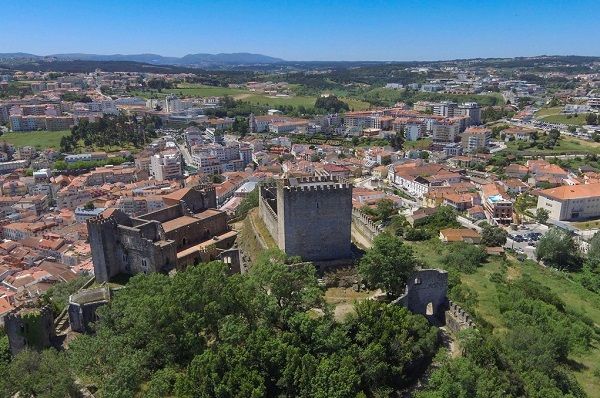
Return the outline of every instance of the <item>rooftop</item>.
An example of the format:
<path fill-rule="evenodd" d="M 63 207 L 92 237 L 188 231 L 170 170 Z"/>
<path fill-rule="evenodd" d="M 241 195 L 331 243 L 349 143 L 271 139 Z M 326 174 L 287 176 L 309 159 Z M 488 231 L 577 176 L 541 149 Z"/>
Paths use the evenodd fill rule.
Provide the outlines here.
<path fill-rule="evenodd" d="M 540 191 L 539 195 L 552 199 L 559 200 L 563 200 L 582 199 L 596 197 L 600 196 L 600 183 L 595 183 L 593 184 L 587 184 L 571 186 L 561 186 Z"/>

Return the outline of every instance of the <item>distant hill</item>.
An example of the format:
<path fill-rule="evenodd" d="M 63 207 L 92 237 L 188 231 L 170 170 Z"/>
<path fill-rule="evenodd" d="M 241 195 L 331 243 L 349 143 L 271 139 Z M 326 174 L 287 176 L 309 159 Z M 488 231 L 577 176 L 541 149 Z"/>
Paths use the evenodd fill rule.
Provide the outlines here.
<path fill-rule="evenodd" d="M 3 59 L 0 55 L 0 72 L 3 70 L 14 70 L 38 72 L 56 72 L 79 73 L 89 73 L 99 69 L 106 72 L 134 72 L 157 73 L 173 74 L 178 73 L 195 73 L 201 70 L 196 68 L 166 65 L 157 65 L 153 64 L 129 61 L 103 61 L 81 60 L 49 60 L 46 58 L 27 58 Z"/>
<path fill-rule="evenodd" d="M 167 57 L 156 54 L 117 54 L 107 55 L 76 53 L 55 54 L 42 56 L 24 53 L 0 53 L 0 60 L 16 60 L 20 59 L 54 61 L 73 61 L 77 60 L 86 61 L 121 61 L 138 62 L 157 65 L 167 65 L 197 67 L 213 67 L 224 66 L 247 65 L 272 64 L 286 62 L 282 59 L 259 54 L 245 53 L 231 53 L 209 54 L 202 53 L 194 54 L 189 54 L 182 57 Z"/>

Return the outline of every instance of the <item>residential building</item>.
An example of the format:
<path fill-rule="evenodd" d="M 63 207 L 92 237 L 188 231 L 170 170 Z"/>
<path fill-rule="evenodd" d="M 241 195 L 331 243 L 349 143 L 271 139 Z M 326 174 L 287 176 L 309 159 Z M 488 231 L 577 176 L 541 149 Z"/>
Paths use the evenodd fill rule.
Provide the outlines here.
<path fill-rule="evenodd" d="M 489 221 L 493 224 L 510 224 L 513 219 L 513 203 L 504 188 L 497 183 L 493 183 L 487 184 L 481 186 L 482 191 L 483 205 Z"/>
<path fill-rule="evenodd" d="M 537 208 L 548 210 L 550 219 L 563 221 L 588 219 L 600 216 L 600 183 L 593 183 L 570 186 L 561 186 L 540 191 L 539 190 Z"/>
<path fill-rule="evenodd" d="M 182 177 L 182 162 L 180 152 L 175 150 L 176 151 L 166 151 L 156 154 L 151 157 L 150 170 L 150 174 L 155 180 L 160 181 L 171 179 L 177 179 Z"/>
<path fill-rule="evenodd" d="M 467 152 L 474 152 L 481 149 L 487 149 L 490 145 L 490 141 L 492 133 L 491 130 L 485 127 L 470 127 L 461 134 L 461 142 L 463 149 Z"/>

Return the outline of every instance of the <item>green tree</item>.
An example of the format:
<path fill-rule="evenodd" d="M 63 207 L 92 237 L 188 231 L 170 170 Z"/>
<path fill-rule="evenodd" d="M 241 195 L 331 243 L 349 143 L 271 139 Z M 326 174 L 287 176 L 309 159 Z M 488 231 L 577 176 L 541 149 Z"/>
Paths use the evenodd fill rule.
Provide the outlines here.
<path fill-rule="evenodd" d="M 378 201 L 376 205 L 376 212 L 379 220 L 385 224 L 389 222 L 390 218 L 396 211 L 396 204 L 392 200 L 388 199 L 383 199 Z"/>
<path fill-rule="evenodd" d="M 506 243 L 508 234 L 504 229 L 485 223 L 482 228 L 482 243 L 487 246 L 490 247 L 502 246 Z"/>
<path fill-rule="evenodd" d="M 372 248 L 370 248 L 360 261 L 359 272 L 366 283 L 370 286 L 384 290 L 388 295 L 395 296 L 399 296 L 404 290 L 405 285 L 410 275 L 414 272 L 417 262 L 414 256 L 412 248 L 403 244 L 401 240 L 397 237 L 387 233 L 382 233 L 374 239 Z"/>
<path fill-rule="evenodd" d="M 547 266 L 562 270 L 576 270 L 580 268 L 582 264 L 582 260 L 577 246 L 571 234 L 558 228 L 551 228 L 540 240 L 536 249 L 536 257 L 538 261 L 542 261 Z"/>
<path fill-rule="evenodd" d="M 258 186 L 246 195 L 236 210 L 236 217 L 244 218 L 248 213 L 251 209 L 258 207 L 259 203 L 259 188 Z"/>
<path fill-rule="evenodd" d="M 372 397 L 380 387 L 389 386 L 393 390 L 397 390 L 409 384 L 429 364 L 428 359 L 434 355 L 437 343 L 436 330 L 429 325 L 425 318 L 413 315 L 402 306 L 392 305 L 371 300 L 365 300 L 356 305 L 356 313 L 352 315 L 345 321 L 345 325 L 351 332 L 351 337 L 359 348 L 357 354 L 362 384 Z M 416 338 L 408 336 L 407 331 Z"/>
<path fill-rule="evenodd" d="M 19 353 L 12 361 L 9 365 L 5 375 L 5 390 L 3 396 L 12 396 L 19 393 L 19 396 L 28 397 L 53 398 L 75 397 L 79 396 L 72 376 L 69 369 L 69 363 L 65 354 L 60 353 L 53 349 L 47 349 L 41 352 L 25 350 Z"/>
<path fill-rule="evenodd" d="M 597 123 L 597 117 L 596 115 L 592 113 L 588 113 L 586 116 L 586 123 L 589 125 L 596 125 Z"/>
<path fill-rule="evenodd" d="M 462 242 L 461 242 L 451 244 L 449 252 L 444 258 L 443 261 L 448 267 L 454 268 L 462 272 L 469 273 L 475 272 L 477 268 L 481 266 L 487 257 L 485 250 L 479 246 Z"/>
<path fill-rule="evenodd" d="M 600 232 L 596 232 L 590 240 L 587 252 L 587 258 L 586 263 L 590 265 L 593 269 L 597 269 L 600 264 Z"/>
<path fill-rule="evenodd" d="M 549 215 L 549 211 L 543 208 L 537 208 L 536 211 L 535 216 L 535 220 L 539 223 L 544 224 L 548 221 Z"/>

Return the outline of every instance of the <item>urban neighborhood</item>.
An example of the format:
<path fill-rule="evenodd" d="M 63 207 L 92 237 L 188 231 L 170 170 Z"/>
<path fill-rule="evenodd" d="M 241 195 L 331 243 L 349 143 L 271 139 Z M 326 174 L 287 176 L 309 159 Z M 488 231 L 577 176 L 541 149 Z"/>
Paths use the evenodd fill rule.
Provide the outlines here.
<path fill-rule="evenodd" d="M 0 53 L 0 395 L 8 397 L 537 397 L 599 397 L 600 385 L 600 57 L 575 55 L 469 58 L 432 61 L 292 61 L 251 53 L 189 54 L 185 56 L 5 53 Z"/>

